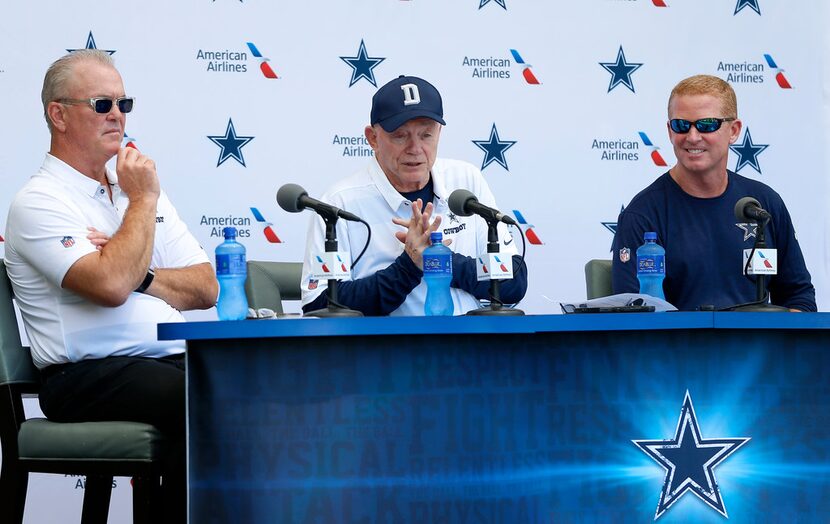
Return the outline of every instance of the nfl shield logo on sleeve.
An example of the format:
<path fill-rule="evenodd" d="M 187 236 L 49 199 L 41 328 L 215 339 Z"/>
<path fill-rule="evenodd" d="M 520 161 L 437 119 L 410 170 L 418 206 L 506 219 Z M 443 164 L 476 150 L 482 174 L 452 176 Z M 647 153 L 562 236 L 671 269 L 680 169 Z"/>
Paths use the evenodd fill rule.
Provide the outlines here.
<path fill-rule="evenodd" d="M 62 245 L 66 248 L 68 248 L 72 247 L 75 243 L 74 238 L 70 236 L 66 236 L 61 239 L 61 241 Z"/>
<path fill-rule="evenodd" d="M 621 262 L 626 263 L 630 260 L 630 249 L 626 247 L 620 249 L 619 254 L 619 258 Z"/>

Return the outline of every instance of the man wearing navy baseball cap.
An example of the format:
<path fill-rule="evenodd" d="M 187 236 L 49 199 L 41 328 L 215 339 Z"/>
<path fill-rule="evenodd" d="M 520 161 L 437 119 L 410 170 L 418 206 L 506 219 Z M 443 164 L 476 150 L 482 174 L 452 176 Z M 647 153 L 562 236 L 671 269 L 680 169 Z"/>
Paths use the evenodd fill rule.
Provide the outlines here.
<path fill-rule="evenodd" d="M 446 199 L 455 189 L 465 189 L 474 193 L 482 204 L 497 208 L 493 195 L 479 170 L 469 163 L 436 158 L 439 139 L 444 122 L 443 99 L 436 87 L 418 76 L 401 76 L 384 85 L 373 95 L 369 126 L 364 129 L 365 138 L 375 154 L 366 167 L 336 184 L 323 195 L 322 200 L 362 217 L 372 228 L 371 242 L 359 263 L 352 269 L 352 280 L 341 282 L 338 288 L 339 304 L 369 315 L 423 315 L 427 287 L 422 281 L 422 252 L 430 243 L 430 233 L 440 231 L 453 252 L 453 275 L 451 290 L 455 315 L 480 307 L 479 300 L 489 298 L 489 281 L 477 281 L 476 256 L 487 251 L 487 225 L 478 216 L 462 217 L 450 213 Z M 327 307 L 326 281 L 312 276 L 312 257 L 324 251 L 324 222 L 315 215 L 311 221 L 303 270 L 303 310 L 307 312 Z M 527 274 L 506 224 L 499 224 L 502 253 L 513 255 L 514 279 L 503 281 L 500 291 L 504 303 L 515 303 L 522 299 L 527 289 Z M 340 251 L 349 251 L 353 261 L 367 242 L 367 229 L 362 224 L 340 220 L 336 226 Z"/>

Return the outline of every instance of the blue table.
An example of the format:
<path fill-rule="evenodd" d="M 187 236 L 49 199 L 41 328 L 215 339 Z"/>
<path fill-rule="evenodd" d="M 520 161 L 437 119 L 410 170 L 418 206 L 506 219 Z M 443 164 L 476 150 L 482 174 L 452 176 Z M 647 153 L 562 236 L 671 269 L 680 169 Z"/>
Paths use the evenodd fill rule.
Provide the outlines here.
<path fill-rule="evenodd" d="M 630 522 L 700 522 L 762 522 L 826 522 L 830 508 L 830 314 L 734 313 L 681 313 L 505 317 L 309 319 L 160 324 L 159 339 L 188 339 L 189 487 L 191 522 L 459 523 Z"/>

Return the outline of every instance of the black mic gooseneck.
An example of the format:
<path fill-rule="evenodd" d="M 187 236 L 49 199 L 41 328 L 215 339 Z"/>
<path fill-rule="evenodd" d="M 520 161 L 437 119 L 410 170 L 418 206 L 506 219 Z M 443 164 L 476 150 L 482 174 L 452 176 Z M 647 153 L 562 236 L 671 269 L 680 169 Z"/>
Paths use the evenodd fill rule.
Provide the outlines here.
<path fill-rule="evenodd" d="M 308 207 L 314 210 L 324 221 L 326 230 L 325 237 L 325 249 L 326 253 L 337 252 L 338 246 L 336 231 L 336 224 L 339 217 L 351 220 L 355 219 L 361 221 L 358 217 L 332 206 L 310 198 L 305 190 L 297 184 L 284 184 L 277 193 L 277 200 L 280 207 L 289 212 L 300 212 Z M 347 308 L 338 302 L 338 290 L 339 280 L 332 278 L 327 280 L 327 307 L 307 313 L 303 316 L 324 317 L 353 317 L 364 316 L 361 312 Z"/>
<path fill-rule="evenodd" d="M 734 208 L 735 218 L 742 223 L 753 223 L 757 224 L 756 233 L 756 238 L 743 271 L 746 277 L 750 278 L 748 271 L 756 251 L 767 247 L 765 239 L 765 229 L 772 217 L 769 212 L 763 209 L 760 204 L 755 198 L 747 196 L 739 199 Z M 756 301 L 731 307 L 725 309 L 730 311 L 751 312 L 773 312 L 788 311 L 787 308 L 769 303 L 769 294 L 766 288 L 766 275 L 758 273 L 755 277 L 756 293 Z"/>
<path fill-rule="evenodd" d="M 470 216 L 476 213 L 486 221 L 488 228 L 488 234 L 487 253 L 499 253 L 499 243 L 497 226 L 499 222 L 503 222 L 515 224 L 512 218 L 496 210 L 479 203 L 477 197 L 472 193 L 463 189 L 457 189 L 449 196 L 448 203 L 452 212 L 461 216 Z M 500 280 L 491 278 L 489 286 L 490 308 L 480 308 L 469 311 L 466 315 L 525 315 L 522 310 L 514 308 L 505 308 L 500 297 Z"/>

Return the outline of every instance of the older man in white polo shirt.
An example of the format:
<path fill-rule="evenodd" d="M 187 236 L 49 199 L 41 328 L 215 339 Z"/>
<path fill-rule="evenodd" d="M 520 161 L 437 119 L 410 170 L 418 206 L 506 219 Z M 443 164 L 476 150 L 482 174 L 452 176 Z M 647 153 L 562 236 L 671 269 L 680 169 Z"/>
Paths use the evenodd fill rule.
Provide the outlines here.
<path fill-rule="evenodd" d="M 364 256 L 353 270 L 352 280 L 341 282 L 338 287 L 338 303 L 368 315 L 423 315 L 427 287 L 422 281 L 422 252 L 430 244 L 430 232 L 441 231 L 453 251 L 451 293 L 456 315 L 479 307 L 479 299 L 489 298 L 489 282 L 477 280 L 476 257 L 487 251 L 487 227 L 485 221 L 477 216 L 463 217 L 450 213 L 446 199 L 458 188 L 472 191 L 483 205 L 497 207 L 493 195 L 479 170 L 468 163 L 454 160 L 437 159 L 438 142 L 444 121 L 442 99 L 437 89 L 427 81 L 413 76 L 400 76 L 380 88 L 373 97 L 369 124 L 363 132 L 375 155 L 363 170 L 338 183 L 323 196 L 322 200 L 360 216 L 372 227 L 372 238 Z M 326 283 L 312 277 L 312 257 L 324 251 L 324 222 L 313 216 L 310 226 L 303 270 L 302 296 L 303 310 L 307 312 L 327 306 Z M 503 303 L 516 303 L 524 297 L 527 285 L 527 272 L 504 223 L 499 225 L 502 253 L 513 255 L 514 279 L 503 281 L 500 292 Z M 362 224 L 340 220 L 337 225 L 337 235 L 340 251 L 350 251 L 353 261 L 364 247 L 368 232 Z"/>
<path fill-rule="evenodd" d="M 5 261 L 31 345 L 33 359 L 42 372 L 44 384 L 39 397 L 42 409 L 48 418 L 60 421 L 133 420 L 155 424 L 176 446 L 164 471 L 165 507 L 172 522 L 185 521 L 184 440 L 184 341 L 156 341 L 156 323 L 182 321 L 181 310 L 213 307 L 219 289 L 208 257 L 190 233 L 159 186 L 154 161 L 135 149 L 121 147 L 126 118 L 135 100 L 126 96 L 120 76 L 107 52 L 86 50 L 68 54 L 51 65 L 44 80 L 42 99 L 52 145 L 40 169 L 14 197 L 7 221 Z M 105 163 L 117 154 L 116 171 L 108 170 Z"/>

